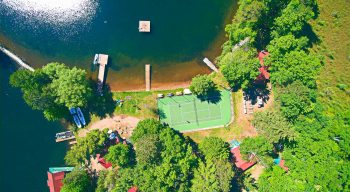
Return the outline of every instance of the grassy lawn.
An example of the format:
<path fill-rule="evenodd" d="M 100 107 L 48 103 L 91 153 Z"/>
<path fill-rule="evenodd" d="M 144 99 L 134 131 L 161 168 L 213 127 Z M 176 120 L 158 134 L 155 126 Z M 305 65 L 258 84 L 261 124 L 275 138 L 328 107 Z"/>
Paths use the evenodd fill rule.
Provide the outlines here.
<path fill-rule="evenodd" d="M 318 80 L 319 99 L 325 107 L 328 116 L 333 116 L 339 112 L 343 112 L 350 109 L 350 26 L 350 12 L 349 1 L 339 0 L 330 1 L 328 0 L 320 0 L 318 1 L 320 12 L 318 19 L 312 23 L 314 29 L 317 35 L 320 37 L 321 43 L 313 48 L 313 50 L 325 56 L 325 65 L 322 70 Z"/>
<path fill-rule="evenodd" d="M 115 115 L 122 114 L 128 115 L 140 118 L 142 119 L 147 118 L 157 118 L 157 104 L 156 97 L 157 99 L 157 94 L 161 93 L 166 94 L 171 92 L 174 93 L 178 91 L 183 89 L 177 89 L 175 90 L 154 91 L 148 92 L 143 91 L 141 92 L 113 92 L 113 98 L 114 100 L 118 99 L 120 100 L 124 100 L 122 107 L 117 106 L 115 109 L 114 113 Z"/>

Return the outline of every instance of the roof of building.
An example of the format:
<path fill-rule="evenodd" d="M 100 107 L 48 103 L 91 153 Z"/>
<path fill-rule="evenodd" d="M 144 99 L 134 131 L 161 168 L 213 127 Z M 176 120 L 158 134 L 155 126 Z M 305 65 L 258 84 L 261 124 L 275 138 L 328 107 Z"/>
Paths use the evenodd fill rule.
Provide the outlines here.
<path fill-rule="evenodd" d="M 279 164 L 279 166 L 285 170 L 287 173 L 289 169 L 289 168 L 285 166 L 285 160 L 282 159 Z"/>
<path fill-rule="evenodd" d="M 105 161 L 105 159 L 103 158 L 99 158 L 98 161 L 103 167 L 107 169 L 113 166 L 112 165 L 110 162 Z"/>
<path fill-rule="evenodd" d="M 138 190 L 139 189 L 135 186 L 131 187 L 129 190 L 128 188 L 128 192 L 137 192 Z"/>
<path fill-rule="evenodd" d="M 48 176 L 47 184 L 50 190 L 50 192 L 60 192 L 61 189 L 63 185 L 62 181 L 64 178 L 65 172 L 61 171 L 63 172 L 54 172 L 56 173 L 47 172 Z"/>
<path fill-rule="evenodd" d="M 234 158 L 234 162 L 237 168 L 242 169 L 240 170 L 244 171 L 253 166 L 256 162 L 247 162 L 242 159 L 240 151 L 240 147 L 239 146 L 232 149 L 231 150 L 232 155 L 233 153 Z"/>
<path fill-rule="evenodd" d="M 258 53 L 258 58 L 260 62 L 261 66 L 264 66 L 264 62 L 263 58 L 269 55 L 269 52 L 263 50 Z"/>

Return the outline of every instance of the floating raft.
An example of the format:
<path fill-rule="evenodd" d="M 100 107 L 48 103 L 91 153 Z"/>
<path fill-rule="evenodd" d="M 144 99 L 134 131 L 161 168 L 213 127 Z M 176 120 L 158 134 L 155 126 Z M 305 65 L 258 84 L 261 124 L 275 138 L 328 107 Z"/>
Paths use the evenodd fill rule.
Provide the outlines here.
<path fill-rule="evenodd" d="M 150 64 L 146 64 L 145 67 L 145 77 L 146 87 L 146 91 L 150 91 L 151 87 L 151 76 L 150 71 L 151 73 L 151 68 Z"/>
<path fill-rule="evenodd" d="M 203 61 L 203 62 L 207 64 L 207 66 L 213 70 L 213 71 L 218 72 L 218 69 L 216 67 L 208 58 L 204 58 Z"/>
<path fill-rule="evenodd" d="M 151 26 L 150 22 L 151 21 L 139 21 L 139 32 L 150 32 L 150 24 Z"/>

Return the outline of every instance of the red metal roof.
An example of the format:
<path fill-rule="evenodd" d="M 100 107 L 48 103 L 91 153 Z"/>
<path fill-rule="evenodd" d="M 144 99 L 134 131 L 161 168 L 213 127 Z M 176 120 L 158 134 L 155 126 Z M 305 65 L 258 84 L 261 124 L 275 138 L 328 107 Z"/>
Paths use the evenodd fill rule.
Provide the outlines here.
<path fill-rule="evenodd" d="M 112 167 L 112 164 L 108 162 L 106 162 L 104 158 L 97 157 L 99 158 L 98 161 L 104 168 L 109 169 L 107 168 Z"/>
<path fill-rule="evenodd" d="M 289 168 L 285 166 L 285 160 L 282 159 L 279 164 L 279 166 L 285 170 L 287 173 L 289 169 Z"/>
<path fill-rule="evenodd" d="M 137 192 L 138 190 L 139 189 L 135 186 L 131 187 L 129 190 L 128 188 L 128 192 Z"/>
<path fill-rule="evenodd" d="M 258 58 L 260 62 L 261 66 L 264 66 L 264 62 L 263 58 L 269 55 L 269 52 L 265 51 L 260 51 L 258 54 Z"/>
<path fill-rule="evenodd" d="M 234 158 L 234 162 L 237 168 L 242 169 L 240 170 L 244 171 L 253 166 L 256 162 L 247 162 L 242 159 L 240 151 L 240 147 L 239 146 L 232 149 L 231 150 L 232 155 L 233 153 Z"/>
<path fill-rule="evenodd" d="M 47 184 L 50 190 L 50 192 L 60 192 L 61 189 L 63 185 L 62 181 L 64 178 L 65 173 L 63 172 L 57 172 L 55 173 L 47 172 L 48 176 Z"/>

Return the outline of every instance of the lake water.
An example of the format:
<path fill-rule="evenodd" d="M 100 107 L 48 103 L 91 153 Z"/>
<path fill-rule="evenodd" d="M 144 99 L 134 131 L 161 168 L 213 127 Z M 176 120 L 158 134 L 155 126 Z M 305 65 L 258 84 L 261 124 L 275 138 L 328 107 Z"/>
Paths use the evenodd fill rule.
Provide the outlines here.
<path fill-rule="evenodd" d="M 71 66 L 76 66 L 93 71 L 92 62 L 95 53 L 104 53 L 110 56 L 109 70 L 107 82 L 115 90 L 144 89 L 144 64 L 152 64 L 152 88 L 163 88 L 176 84 L 187 82 L 196 74 L 211 72 L 201 60 L 205 57 L 215 59 L 221 51 L 220 47 L 225 40 L 224 30 L 225 24 L 231 20 L 234 6 L 233 0 L 154 0 L 150 1 L 140 0 L 102 0 L 98 1 L 88 0 L 62 0 L 58 1 L 36 0 L 1 0 L 0 5 L 0 43 L 11 49 L 33 66 L 38 67 L 52 61 L 63 62 Z M 151 33 L 138 33 L 138 20 L 151 20 Z"/>
<path fill-rule="evenodd" d="M 60 166 L 64 165 L 64 156 L 67 147 L 65 143 L 55 143 L 55 133 L 63 130 L 62 125 L 58 122 L 48 122 L 39 111 L 33 111 L 23 100 L 20 90 L 10 87 L 8 83 L 9 75 L 16 70 L 15 64 L 10 64 L 10 60 L 0 53 L 0 144 L 1 151 L 0 166 L 0 192 L 37 192 L 48 191 L 46 184 L 48 167 L 53 166 Z"/>

